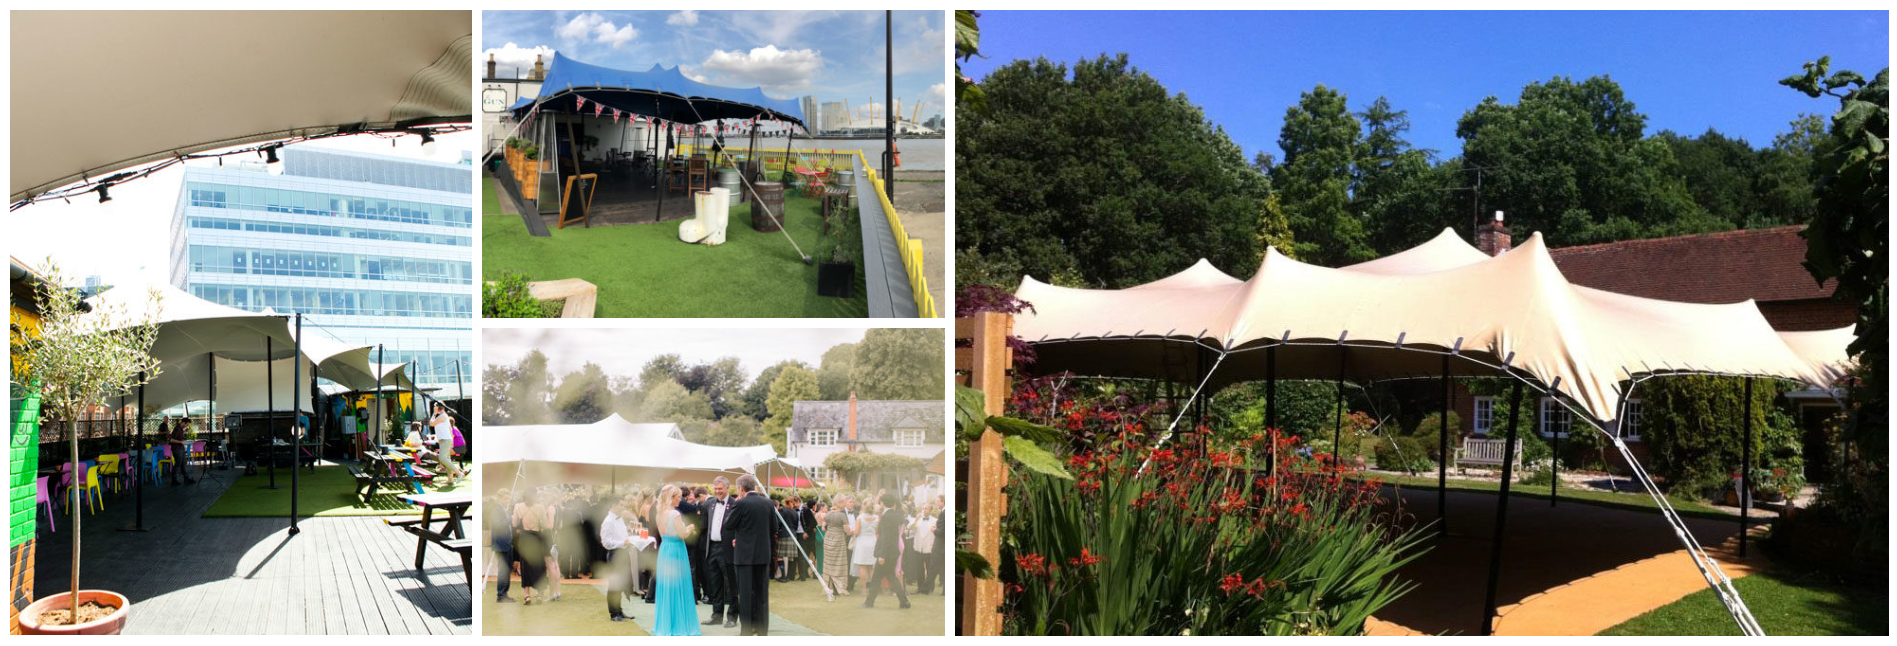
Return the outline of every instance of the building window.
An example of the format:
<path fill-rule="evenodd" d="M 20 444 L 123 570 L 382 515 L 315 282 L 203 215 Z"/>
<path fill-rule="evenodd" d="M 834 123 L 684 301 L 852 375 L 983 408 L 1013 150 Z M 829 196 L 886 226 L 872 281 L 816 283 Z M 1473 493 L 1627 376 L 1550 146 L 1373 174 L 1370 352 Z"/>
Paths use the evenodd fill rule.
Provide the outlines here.
<path fill-rule="evenodd" d="M 1539 419 L 1539 432 L 1545 438 L 1553 438 L 1558 433 L 1561 438 L 1568 438 L 1572 425 L 1572 413 L 1553 398 L 1542 398 L 1540 402 Z"/>
<path fill-rule="evenodd" d="M 1628 399 L 1620 424 L 1621 436 L 1627 441 L 1637 442 L 1642 440 L 1641 433 L 1641 422 L 1642 408 L 1641 401 L 1637 399 Z"/>
<path fill-rule="evenodd" d="M 838 435 L 838 430 L 834 429 L 816 429 L 809 432 L 809 445 L 814 446 L 835 446 Z"/>
<path fill-rule="evenodd" d="M 831 483 L 834 479 L 834 474 L 831 469 L 824 467 L 807 467 L 806 470 L 810 480 L 816 483 Z"/>
<path fill-rule="evenodd" d="M 903 447 L 917 447 L 922 446 L 923 442 L 924 432 L 920 429 L 900 429 L 895 432 L 896 445 Z"/>
<path fill-rule="evenodd" d="M 1485 396 L 1473 398 L 1473 414 L 1472 427 L 1474 435 L 1487 436 L 1492 428 L 1494 406 L 1493 408 L 1494 398 Z"/>

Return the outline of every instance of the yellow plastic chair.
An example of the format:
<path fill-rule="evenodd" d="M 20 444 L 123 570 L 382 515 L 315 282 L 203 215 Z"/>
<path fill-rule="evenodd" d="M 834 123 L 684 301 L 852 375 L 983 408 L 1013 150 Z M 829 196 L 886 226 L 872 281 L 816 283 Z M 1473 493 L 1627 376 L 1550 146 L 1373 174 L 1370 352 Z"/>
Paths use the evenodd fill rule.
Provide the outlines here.
<path fill-rule="evenodd" d="M 102 454 L 98 456 L 99 474 L 106 477 L 107 481 L 112 484 L 115 494 L 120 490 L 120 485 L 116 477 L 121 473 L 120 454 Z"/>
<path fill-rule="evenodd" d="M 85 481 L 80 485 L 82 495 L 88 495 L 93 514 L 102 509 L 102 498 L 98 478 L 100 466 L 95 465 L 87 468 Z"/>

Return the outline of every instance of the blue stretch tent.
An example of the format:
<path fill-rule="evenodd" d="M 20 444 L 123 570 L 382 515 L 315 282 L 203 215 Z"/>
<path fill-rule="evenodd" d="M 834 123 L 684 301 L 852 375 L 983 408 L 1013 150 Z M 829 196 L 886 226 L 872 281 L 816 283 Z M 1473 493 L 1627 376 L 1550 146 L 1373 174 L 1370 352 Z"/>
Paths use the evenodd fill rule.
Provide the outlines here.
<path fill-rule="evenodd" d="M 800 103 L 793 99 L 774 99 L 765 95 L 761 88 L 740 89 L 709 85 L 688 78 L 676 69 L 656 65 L 646 72 L 631 72 L 582 63 L 555 52 L 553 61 L 536 99 L 522 99 L 510 108 L 517 118 L 522 118 L 537 100 L 543 112 L 578 113 L 573 94 L 585 98 L 589 104 L 596 103 L 630 113 L 681 123 L 699 123 L 720 119 L 749 119 L 758 116 L 804 124 Z"/>

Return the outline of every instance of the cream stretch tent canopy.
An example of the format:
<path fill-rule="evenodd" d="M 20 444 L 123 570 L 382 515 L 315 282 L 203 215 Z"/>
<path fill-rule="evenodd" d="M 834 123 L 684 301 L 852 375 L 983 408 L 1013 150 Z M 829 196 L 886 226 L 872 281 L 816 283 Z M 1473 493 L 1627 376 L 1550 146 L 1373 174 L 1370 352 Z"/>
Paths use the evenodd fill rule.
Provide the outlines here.
<path fill-rule="evenodd" d="M 802 470 L 774 463 L 779 459 L 771 446 L 729 447 L 702 445 L 683 440 L 676 424 L 634 424 L 615 414 L 595 423 L 481 427 L 481 448 L 478 454 L 484 481 L 510 488 L 518 472 L 523 485 L 572 484 L 610 485 L 619 483 L 702 482 L 723 475 L 730 478 L 767 468 L 772 472 Z"/>
<path fill-rule="evenodd" d="M 160 329 L 149 353 L 160 362 L 161 372 L 143 388 L 147 410 L 160 410 L 207 397 L 215 361 L 217 411 L 265 410 L 271 400 L 264 388 L 264 373 L 271 372 L 277 387 L 275 401 L 279 409 L 288 410 L 294 375 L 295 332 L 289 318 L 280 314 L 252 312 L 207 301 L 168 284 L 132 284 L 116 286 L 86 300 L 92 310 L 84 316 L 103 324 L 110 315 L 142 320 L 149 316 Z M 370 349 L 348 344 L 305 331 L 301 374 L 309 376 L 312 363 L 320 370 L 315 374 L 357 390 L 374 390 L 378 373 L 386 384 L 412 388 L 401 364 L 374 365 Z M 148 298 L 155 290 L 161 300 L 154 306 Z M 125 395 L 125 403 L 136 401 L 136 392 Z M 308 401 L 300 408 L 309 410 Z"/>
<path fill-rule="evenodd" d="M 1472 360 L 1455 362 L 1455 376 L 1499 375 L 1503 364 L 1558 391 L 1595 420 L 1614 421 L 1622 381 L 1641 375 L 1687 372 L 1766 376 L 1816 382 L 1822 378 L 1771 329 L 1753 302 L 1717 305 L 1675 303 L 1615 294 L 1570 284 L 1556 267 L 1538 233 L 1513 250 L 1491 258 L 1440 237 L 1422 246 L 1372 263 L 1340 269 L 1304 264 L 1270 249 L 1253 277 L 1241 282 L 1203 263 L 1156 282 L 1119 290 L 1060 288 L 1026 277 L 1015 295 L 1034 307 L 1016 318 L 1015 333 L 1037 347 L 1036 371 L 1204 382 L 1209 390 L 1263 376 L 1266 352 L 1253 352 L 1277 344 L 1279 377 L 1289 379 L 1347 379 L 1361 383 L 1390 379 L 1443 376 L 1439 353 L 1453 352 Z"/>
<path fill-rule="evenodd" d="M 11 69 L 12 82 L 10 201 L 15 202 L 71 183 L 186 154 L 288 138 L 471 120 L 472 20 L 468 10 L 451 11 L 175 11 L 167 12 L 13 11 L 10 38 L 15 56 Z"/>

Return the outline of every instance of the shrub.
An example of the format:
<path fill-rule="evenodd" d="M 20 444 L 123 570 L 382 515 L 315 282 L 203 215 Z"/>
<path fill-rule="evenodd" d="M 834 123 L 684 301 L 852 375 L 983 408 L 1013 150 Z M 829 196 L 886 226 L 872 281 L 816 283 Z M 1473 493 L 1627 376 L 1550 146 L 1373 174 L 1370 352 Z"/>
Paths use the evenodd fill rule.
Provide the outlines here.
<path fill-rule="evenodd" d="M 1650 470 L 1678 486 L 1689 486 L 1691 495 L 1717 495 L 1741 463 L 1744 420 L 1743 378 L 1675 375 L 1643 383 L 1639 392 L 1642 403 L 1642 435 L 1651 450 Z M 1765 379 L 1754 382 L 1753 417 L 1753 466 L 1761 468 L 1797 468 L 1802 476 L 1802 444 L 1795 422 L 1773 404 L 1785 386 Z"/>
<path fill-rule="evenodd" d="M 1428 456 L 1428 451 L 1433 450 L 1434 444 L 1427 450 L 1416 437 L 1404 436 L 1395 436 L 1379 440 L 1374 450 L 1374 457 L 1378 468 L 1391 471 L 1401 471 L 1411 473 L 1433 470 L 1435 463 Z"/>
<path fill-rule="evenodd" d="M 500 280 L 483 286 L 482 316 L 486 318 L 558 318 L 562 306 L 558 303 L 541 301 L 531 297 L 527 287 L 529 276 L 518 272 L 505 272 Z"/>
<path fill-rule="evenodd" d="M 1158 433 L 1147 429 L 1142 415 L 1122 415 L 1118 402 L 1113 407 L 1075 406 L 1062 423 L 1064 431 L 1087 440 L 1075 444 L 1067 463 L 1073 480 L 1017 468 L 1008 489 L 1010 512 L 1004 519 L 1000 574 L 1005 585 L 1004 632 L 1017 635 L 1360 634 L 1366 619 L 1412 587 L 1396 578 L 1396 570 L 1419 554 L 1418 534 L 1399 530 L 1379 511 L 1380 482 L 1357 482 L 1323 456 L 1304 457 L 1295 437 L 1271 445 L 1262 433 L 1228 443 L 1209 440 L 1210 428 L 1180 434 L 1166 449 L 1152 449 Z M 1248 466 L 1265 463 L 1265 451 L 1277 451 L 1278 470 L 1271 476 Z"/>

